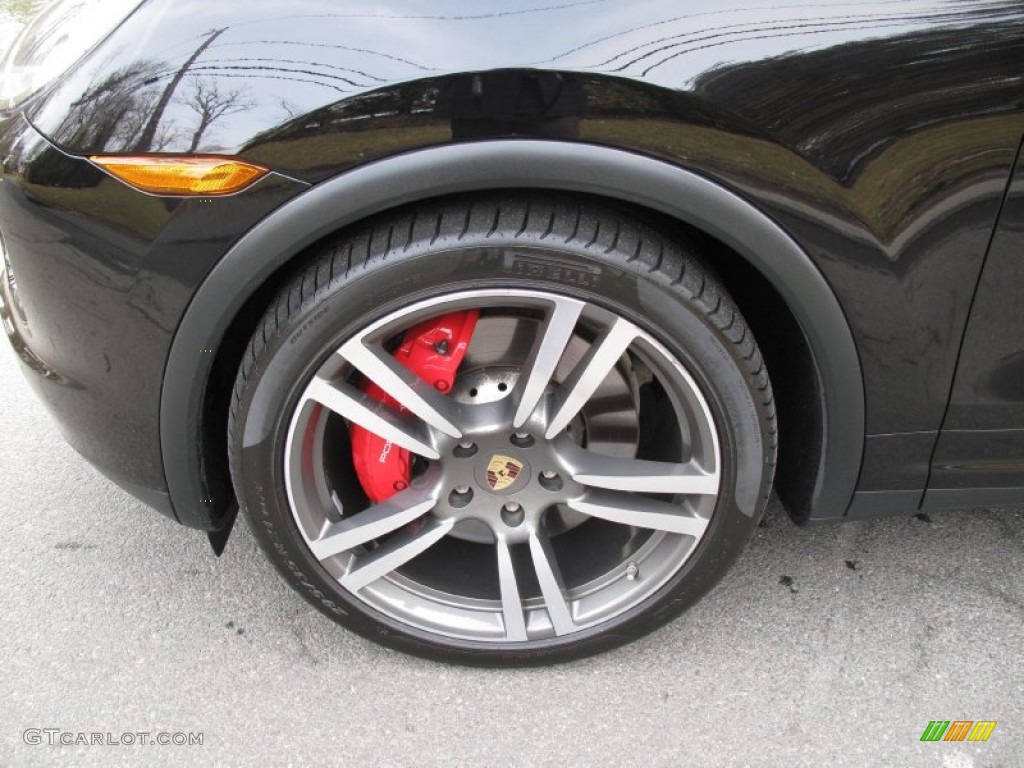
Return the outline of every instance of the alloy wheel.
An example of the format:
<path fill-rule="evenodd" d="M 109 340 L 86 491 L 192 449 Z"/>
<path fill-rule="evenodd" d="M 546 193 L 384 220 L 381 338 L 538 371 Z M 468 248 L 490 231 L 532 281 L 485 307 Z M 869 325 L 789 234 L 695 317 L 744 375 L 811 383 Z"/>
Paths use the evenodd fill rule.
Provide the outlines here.
<path fill-rule="evenodd" d="M 635 322 L 597 305 L 549 291 L 497 289 L 454 293 L 413 304 L 373 322 L 342 343 L 309 380 L 291 416 L 283 457 L 286 496 L 296 525 L 311 554 L 342 588 L 371 608 L 408 627 L 442 637 L 489 643 L 533 643 L 599 626 L 649 599 L 679 571 L 698 547 L 708 527 L 722 483 L 719 439 L 711 409 L 687 368 L 661 342 Z M 471 309 L 480 317 L 451 389 L 445 393 L 397 362 L 392 352 L 407 330 L 422 321 Z M 352 460 L 352 429 L 362 428 L 412 455 L 409 483 L 374 504 L 363 491 Z M 403 406 L 398 409 L 368 395 L 370 382 Z"/>

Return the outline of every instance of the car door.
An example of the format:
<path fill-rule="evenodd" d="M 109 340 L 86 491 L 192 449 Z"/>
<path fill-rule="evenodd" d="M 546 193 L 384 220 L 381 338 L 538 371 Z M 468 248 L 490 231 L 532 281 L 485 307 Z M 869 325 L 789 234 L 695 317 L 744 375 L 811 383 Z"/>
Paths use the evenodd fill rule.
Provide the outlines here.
<path fill-rule="evenodd" d="M 1024 159 L 1019 154 L 978 285 L 962 346 L 948 408 L 934 453 L 923 508 L 1024 504 Z"/>

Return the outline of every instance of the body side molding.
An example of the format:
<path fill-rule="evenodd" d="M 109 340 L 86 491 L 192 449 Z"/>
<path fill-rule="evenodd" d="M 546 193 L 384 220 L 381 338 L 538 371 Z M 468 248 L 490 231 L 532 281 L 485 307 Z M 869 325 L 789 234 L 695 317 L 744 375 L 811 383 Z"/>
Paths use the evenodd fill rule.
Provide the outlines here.
<path fill-rule="evenodd" d="M 205 530 L 221 528 L 231 520 L 214 520 L 201 500 L 204 496 L 199 449 L 200 413 L 213 358 L 199 350 L 217 347 L 238 310 L 259 286 L 289 259 L 330 232 L 384 210 L 428 198 L 477 190 L 527 188 L 578 191 L 624 201 L 662 212 L 708 233 L 736 251 L 768 279 L 789 305 L 810 345 L 824 393 L 822 451 L 811 499 L 811 519 L 842 517 L 853 497 L 861 465 L 865 431 L 864 387 L 856 345 L 845 317 L 829 285 L 799 245 L 769 217 L 741 197 L 699 175 L 664 162 L 624 151 L 585 144 L 535 140 L 497 140 L 418 150 L 370 163 L 318 184 L 281 207 L 240 239 L 212 270 L 194 296 L 178 328 L 167 361 L 161 398 L 160 436 L 165 474 L 174 509 L 182 523 Z"/>

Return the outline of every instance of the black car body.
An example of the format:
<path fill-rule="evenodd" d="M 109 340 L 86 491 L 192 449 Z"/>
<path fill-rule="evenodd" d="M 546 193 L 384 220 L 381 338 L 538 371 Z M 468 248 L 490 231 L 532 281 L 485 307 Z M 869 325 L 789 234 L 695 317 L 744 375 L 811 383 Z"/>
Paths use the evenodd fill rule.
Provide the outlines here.
<path fill-rule="evenodd" d="M 409 204 L 486 191 L 539 190 L 613 201 L 680 223 L 721 247 L 713 268 L 753 329 L 772 379 L 780 427 L 776 489 L 799 522 L 1024 502 L 1024 260 L 1024 174 L 1019 156 L 1024 129 L 1024 10 L 1018 2 L 712 3 L 394 3 L 389 6 L 309 0 L 214 5 L 186 0 L 147 0 L 68 70 L 17 105 L 0 128 L 0 228 L 5 256 L 4 323 L 29 377 L 75 447 L 107 475 L 161 512 L 224 543 L 236 510 L 226 435 L 233 382 L 258 321 L 307 251 L 348 226 Z M 208 198 L 149 195 L 108 176 L 90 157 L 151 154 L 233 156 L 270 170 L 255 185 L 235 194 Z M 555 270 L 565 280 L 566 267 L 509 264 L 510 278 Z M 582 268 L 568 277 L 584 285 L 595 275 Z"/>

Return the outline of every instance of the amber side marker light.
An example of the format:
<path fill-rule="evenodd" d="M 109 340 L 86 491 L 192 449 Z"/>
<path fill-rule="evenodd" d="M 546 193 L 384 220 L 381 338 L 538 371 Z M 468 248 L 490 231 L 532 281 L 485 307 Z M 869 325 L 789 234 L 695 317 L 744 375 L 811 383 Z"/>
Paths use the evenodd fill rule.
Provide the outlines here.
<path fill-rule="evenodd" d="M 91 161 L 114 177 L 141 191 L 157 195 L 190 196 L 211 196 L 232 194 L 241 191 L 268 173 L 268 169 L 232 158 L 208 156 L 181 156 L 161 155 L 155 156 L 95 155 L 90 157 Z"/>

